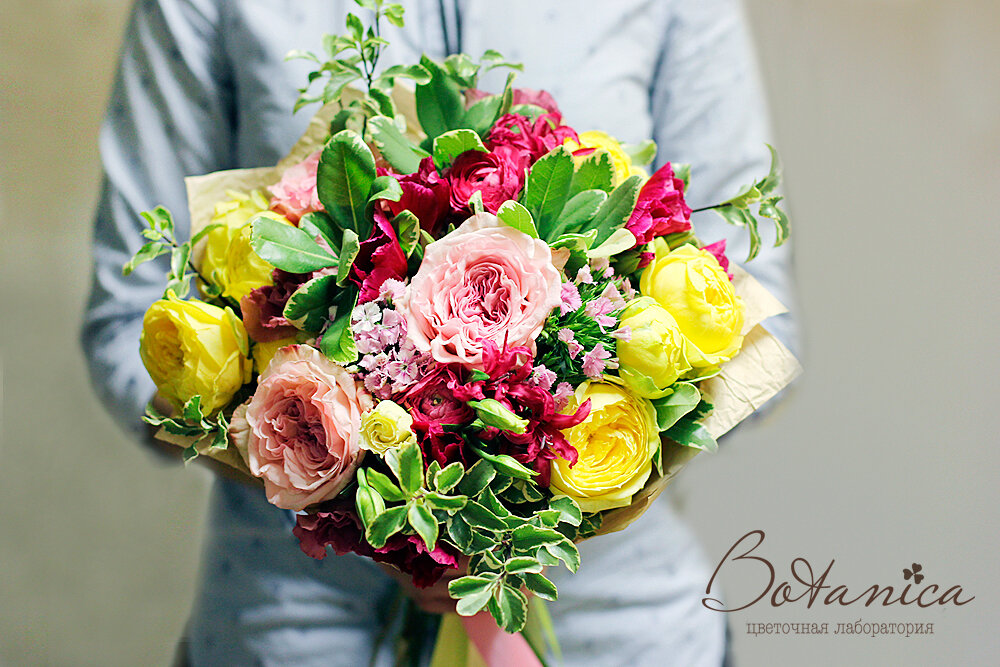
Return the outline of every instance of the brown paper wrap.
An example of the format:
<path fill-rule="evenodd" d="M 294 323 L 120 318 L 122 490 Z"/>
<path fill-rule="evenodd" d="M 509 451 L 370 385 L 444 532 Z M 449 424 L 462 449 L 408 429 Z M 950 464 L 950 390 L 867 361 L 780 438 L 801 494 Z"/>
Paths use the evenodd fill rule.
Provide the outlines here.
<path fill-rule="evenodd" d="M 724 365 L 718 375 L 700 383 L 701 390 L 712 398 L 715 410 L 704 421 L 705 428 L 717 439 L 764 404 L 799 375 L 801 368 L 794 356 L 760 324 L 767 318 L 785 312 L 786 308 L 744 270 L 733 265 L 733 286 L 745 303 L 744 341 L 740 354 Z M 323 107 L 312 119 L 305 133 L 285 158 L 273 167 L 224 171 L 185 179 L 193 234 L 208 224 L 214 214 L 215 204 L 226 199 L 227 190 L 247 192 L 273 185 L 286 168 L 300 162 L 323 145 L 328 137 L 330 121 L 341 107 L 340 103 L 332 103 Z M 606 512 L 598 535 L 623 530 L 641 515 L 699 450 L 663 440 L 663 476 L 655 474 L 627 507 Z M 417 142 L 422 140 L 413 92 L 398 85 L 393 94 L 398 110 L 406 117 L 409 137 Z M 233 447 L 222 451 L 209 449 L 210 437 L 195 443 L 198 452 L 249 476 L 249 471 L 243 458 Z M 190 446 L 194 439 L 171 435 L 161 429 L 156 437 L 183 447 Z M 349 88 L 344 96 L 347 103 L 358 94 Z M 203 249 L 195 248 L 195 259 L 199 262 Z"/>

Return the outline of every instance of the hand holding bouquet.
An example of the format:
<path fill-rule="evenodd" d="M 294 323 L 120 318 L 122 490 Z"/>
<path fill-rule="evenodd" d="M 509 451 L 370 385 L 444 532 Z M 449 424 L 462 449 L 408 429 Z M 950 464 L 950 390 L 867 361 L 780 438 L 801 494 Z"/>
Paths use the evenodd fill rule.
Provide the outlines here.
<path fill-rule="evenodd" d="M 524 591 L 550 601 L 558 596 L 545 567 L 579 568 L 578 540 L 627 527 L 698 450 L 715 450 L 717 439 L 788 383 L 799 369 L 791 356 L 759 323 L 783 309 L 749 275 L 727 261 L 724 241 L 707 244 L 695 236 L 686 199 L 688 168 L 667 163 L 649 176 L 644 169 L 656 152 L 652 142 L 626 146 L 601 131 L 579 131 L 567 125 L 549 94 L 512 88 L 513 72 L 498 95 L 477 90 L 479 73 L 497 67 L 518 68 L 490 51 L 477 62 L 463 54 L 378 71 L 381 18 L 402 26 L 402 8 L 376 0 L 357 3 L 376 12 L 372 28 L 351 14 L 345 35 L 326 38 L 327 59 L 299 53 L 317 64 L 309 84 L 323 84 L 316 98 L 305 88 L 299 103 L 326 102 L 301 141 L 277 167 L 226 172 L 188 179 L 193 237 L 178 242 L 170 213 L 161 208 L 146 214 L 148 242 L 127 267 L 168 253 L 171 257 L 166 293 L 146 313 L 140 347 L 144 364 L 175 413 L 147 416 L 191 458 L 208 455 L 259 481 L 270 503 L 299 513 L 295 534 L 310 557 L 353 552 L 393 565 L 427 587 L 468 556 L 468 573 L 448 585 L 463 617 L 487 610 L 507 633 L 523 629 L 530 605 Z M 775 159 L 771 173 L 713 209 L 751 234 L 751 260 L 761 246 L 757 216 L 774 220 L 779 245 L 789 228 L 775 192 L 780 180 Z M 202 299 L 189 295 L 193 279 Z"/>

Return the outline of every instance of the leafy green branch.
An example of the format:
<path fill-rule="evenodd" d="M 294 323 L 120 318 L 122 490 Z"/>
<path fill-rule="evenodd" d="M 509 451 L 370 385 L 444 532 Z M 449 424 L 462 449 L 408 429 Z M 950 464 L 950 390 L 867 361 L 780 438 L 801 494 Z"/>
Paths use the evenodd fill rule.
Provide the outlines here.
<path fill-rule="evenodd" d="M 185 403 L 178 417 L 172 417 L 161 414 L 150 402 L 146 408 L 146 414 L 142 420 L 149 424 L 162 427 L 168 434 L 196 438 L 195 442 L 202 440 L 205 436 L 212 435 L 212 441 L 209 447 L 214 450 L 225 450 L 229 447 L 228 434 L 229 421 L 221 411 L 212 419 L 201 410 L 201 395 L 195 395 Z M 194 443 L 183 450 L 183 461 L 188 463 L 199 455 Z"/>
<path fill-rule="evenodd" d="M 345 25 L 346 33 L 342 35 L 326 34 L 323 39 L 324 59 L 312 52 L 295 50 L 286 55 L 286 59 L 305 59 L 317 64 L 317 69 L 308 74 L 308 84 L 299 90 L 300 95 L 295 104 L 295 112 L 307 105 L 318 102 L 326 103 L 337 100 L 345 87 L 359 81 L 364 82 L 367 96 L 351 107 L 352 115 L 361 113 L 367 118 L 381 113 L 391 117 L 396 115 L 394 106 L 389 95 L 397 78 L 409 78 L 418 83 L 426 82 L 431 75 L 420 65 L 392 66 L 379 73 L 377 66 L 383 51 L 389 42 L 382 37 L 381 22 L 383 18 L 400 29 L 404 24 L 404 9 L 401 4 L 379 0 L 354 0 L 358 6 L 373 13 L 372 23 L 366 27 L 360 16 L 348 12 Z M 318 94 L 309 92 L 318 81 L 320 86 Z"/>
<path fill-rule="evenodd" d="M 772 146 L 768 145 L 771 157 L 771 165 L 768 175 L 746 187 L 736 196 L 718 204 L 694 210 L 696 211 L 714 210 L 731 224 L 747 228 L 750 238 L 750 245 L 747 262 L 756 257 L 761 247 L 761 239 L 758 227 L 760 217 L 772 219 L 776 229 L 775 247 L 781 246 L 788 239 L 790 223 L 787 215 L 778 205 L 784 198 L 774 193 L 782 181 L 782 172 L 781 165 L 777 152 Z M 758 213 L 752 212 L 755 205 Z"/>
<path fill-rule="evenodd" d="M 186 298 L 190 292 L 190 280 L 196 276 L 201 282 L 206 296 L 211 300 L 219 301 L 226 305 L 238 308 L 238 304 L 234 301 L 222 296 L 222 288 L 200 272 L 191 260 L 192 249 L 204 236 L 222 225 L 212 224 L 204 227 L 187 242 L 179 243 L 175 236 L 175 225 L 170 211 L 164 207 L 159 206 L 151 211 L 145 211 L 141 213 L 148 226 L 141 234 L 148 240 L 123 267 L 122 272 L 124 276 L 128 276 L 140 265 L 166 254 L 170 254 L 170 265 L 164 295 L 170 292 L 182 299 Z"/>

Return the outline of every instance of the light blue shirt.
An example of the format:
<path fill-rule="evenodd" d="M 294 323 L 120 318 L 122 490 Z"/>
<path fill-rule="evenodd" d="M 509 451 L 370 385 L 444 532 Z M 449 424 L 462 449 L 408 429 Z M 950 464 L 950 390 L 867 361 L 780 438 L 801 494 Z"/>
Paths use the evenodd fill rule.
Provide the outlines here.
<path fill-rule="evenodd" d="M 225 169 L 271 165 L 284 155 L 307 126 L 309 110 L 293 116 L 290 110 L 310 64 L 282 59 L 293 47 L 319 52 L 322 33 L 342 31 L 345 12 L 358 10 L 349 0 L 143 0 L 136 3 L 125 36 L 118 74 L 100 141 L 106 176 L 95 224 L 93 285 L 82 336 L 96 390 L 122 425 L 139 435 L 143 408 L 155 389 L 140 362 L 137 344 L 144 310 L 163 293 L 164 265 L 151 262 L 124 279 L 120 267 L 142 245 L 140 212 L 162 204 L 173 211 L 182 237 L 188 228 L 183 177 Z M 627 0 L 470 2 L 409 0 L 405 33 L 388 25 L 385 65 L 416 61 L 423 50 L 436 59 L 461 49 L 475 56 L 492 47 L 526 66 L 516 85 L 550 90 L 564 112 L 565 122 L 578 130 L 601 129 L 628 143 L 651 137 L 659 144 L 658 162 L 691 163 L 693 185 L 687 200 L 695 208 L 720 201 L 767 171 L 769 128 L 743 16 L 736 0 Z M 298 551 L 289 515 L 267 504 L 259 491 L 221 480 L 215 485 L 201 587 L 190 626 L 190 658 L 194 664 L 353 665 L 366 663 L 395 587 L 371 562 L 350 556 L 314 561 Z M 567 665 L 719 665 L 724 651 L 724 618 L 699 605 L 709 575 L 694 540 L 662 501 L 627 532 L 583 543 L 583 567 L 576 577 L 556 575 L 561 600 L 551 606 Z M 790 302 L 789 251 L 766 249 L 747 269 L 784 302 Z M 702 239 L 728 238 L 731 259 L 746 257 L 747 236 L 708 213 L 694 218 Z M 782 315 L 767 324 L 787 344 L 794 343 L 791 319 Z M 485 77 L 480 87 L 496 90 L 500 74 Z"/>

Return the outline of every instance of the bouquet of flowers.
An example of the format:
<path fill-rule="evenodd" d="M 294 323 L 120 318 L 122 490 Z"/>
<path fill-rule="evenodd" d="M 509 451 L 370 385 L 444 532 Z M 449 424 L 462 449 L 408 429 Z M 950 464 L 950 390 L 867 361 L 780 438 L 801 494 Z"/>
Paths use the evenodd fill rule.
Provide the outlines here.
<path fill-rule="evenodd" d="M 370 28 L 350 14 L 346 34 L 325 38 L 326 58 L 299 52 L 317 65 L 298 104 L 325 103 L 289 156 L 273 168 L 229 171 L 188 179 L 192 237 L 180 243 L 168 210 L 146 212 L 148 242 L 125 268 L 169 253 L 166 292 L 145 314 L 140 349 L 144 364 L 172 412 L 148 410 L 162 437 L 183 447 L 185 459 L 208 456 L 259 482 L 270 503 L 299 513 L 295 532 L 306 555 L 354 552 L 397 567 L 425 587 L 463 562 L 468 572 L 448 585 L 461 617 L 486 610 L 508 634 L 524 629 L 531 599 L 555 600 L 558 591 L 543 570 L 562 564 L 575 572 L 580 563 L 577 541 L 628 526 L 690 459 L 791 381 L 799 366 L 759 322 L 783 310 L 750 276 L 727 260 L 724 241 L 707 244 L 695 236 L 685 198 L 689 170 L 668 163 L 650 176 L 644 170 L 656 151 L 652 142 L 625 146 L 606 133 L 569 128 L 551 95 L 512 88 L 513 72 L 498 95 L 477 90 L 479 73 L 496 67 L 520 68 L 488 50 L 478 62 L 463 54 L 378 71 L 381 19 L 402 25 L 402 7 L 377 0 L 357 1 L 375 13 Z M 780 180 L 776 160 L 769 174 L 713 209 L 750 232 L 750 260 L 760 247 L 759 218 L 773 219 L 781 244 L 789 225 L 775 192 Z"/>

